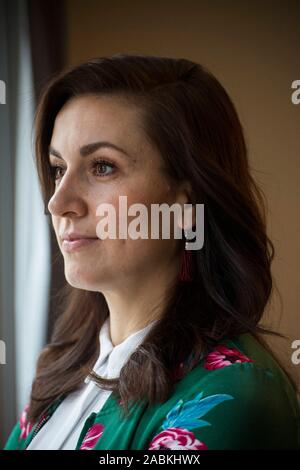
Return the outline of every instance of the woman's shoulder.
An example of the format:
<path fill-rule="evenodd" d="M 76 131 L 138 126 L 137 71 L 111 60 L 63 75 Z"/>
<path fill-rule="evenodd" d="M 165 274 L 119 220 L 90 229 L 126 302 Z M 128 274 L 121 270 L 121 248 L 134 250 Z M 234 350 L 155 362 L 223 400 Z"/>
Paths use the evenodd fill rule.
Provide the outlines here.
<path fill-rule="evenodd" d="M 266 347 L 260 342 L 251 333 L 246 333 L 237 337 L 224 339 L 214 346 L 209 349 L 209 351 L 198 359 L 191 357 L 187 360 L 193 362 L 193 367 L 201 376 L 212 375 L 208 372 L 215 371 L 221 371 L 227 374 L 232 373 L 237 370 L 238 373 L 244 370 L 254 371 L 260 371 L 265 375 L 273 378 L 286 386 L 292 386 L 291 382 L 287 375 L 279 363 Z M 216 372 L 213 376 L 217 376 Z"/>
<path fill-rule="evenodd" d="M 247 333 L 235 338 L 226 339 L 214 346 L 207 354 L 203 356 L 196 362 L 194 368 L 180 381 L 182 386 L 190 387 L 193 383 L 196 388 L 202 384 L 206 387 L 214 387 L 228 388 L 244 395 L 260 398 L 263 391 L 273 392 L 283 396 L 293 410 L 296 415 L 299 413 L 299 404 L 297 398 L 297 393 L 289 378 L 281 366 L 267 349 L 250 333 Z"/>
<path fill-rule="evenodd" d="M 177 382 L 174 393 L 165 409 L 164 421 L 161 426 L 162 432 L 157 439 L 174 439 L 174 433 L 179 433 L 176 438 L 192 439 L 195 445 L 204 446 L 211 449 L 274 448 L 299 448 L 300 412 L 295 391 L 280 367 L 264 347 L 253 337 L 248 334 L 236 339 L 226 340 L 217 345 L 196 364 L 194 368 Z"/>

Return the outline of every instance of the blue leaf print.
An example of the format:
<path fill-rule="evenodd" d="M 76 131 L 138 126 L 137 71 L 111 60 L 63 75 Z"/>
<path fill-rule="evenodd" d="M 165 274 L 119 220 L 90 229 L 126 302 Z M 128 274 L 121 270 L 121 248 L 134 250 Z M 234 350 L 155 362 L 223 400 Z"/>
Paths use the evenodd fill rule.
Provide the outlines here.
<path fill-rule="evenodd" d="M 210 423 L 204 420 L 199 419 L 216 406 L 224 401 L 233 399 L 232 395 L 222 394 L 217 394 L 202 398 L 203 392 L 200 392 L 194 399 L 183 403 L 182 399 L 177 402 L 177 403 L 170 411 L 167 415 L 161 429 L 166 429 L 172 427 L 190 429 L 197 427 L 210 426 Z"/>
<path fill-rule="evenodd" d="M 182 408 L 183 401 L 181 398 L 177 403 L 170 411 L 167 415 L 166 419 L 171 422 L 175 421 L 177 418 L 180 412 L 181 406 Z"/>

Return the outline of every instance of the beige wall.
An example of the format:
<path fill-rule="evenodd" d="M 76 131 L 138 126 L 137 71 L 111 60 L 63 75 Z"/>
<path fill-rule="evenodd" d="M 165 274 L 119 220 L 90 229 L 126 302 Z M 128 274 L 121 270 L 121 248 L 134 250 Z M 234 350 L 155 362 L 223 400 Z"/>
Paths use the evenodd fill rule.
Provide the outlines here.
<path fill-rule="evenodd" d="M 186 57 L 208 66 L 227 89 L 237 107 L 247 138 L 251 166 L 267 197 L 269 208 L 269 233 L 278 252 L 272 269 L 283 299 L 283 313 L 279 329 L 289 335 L 292 339 L 300 339 L 300 324 L 299 271 L 300 257 L 298 244 L 300 229 L 299 215 L 300 147 L 300 107 L 291 103 L 291 81 L 300 78 L 300 1 L 234 1 L 226 0 L 182 1 L 166 0 L 162 1 L 132 0 L 67 0 L 68 64 L 74 64 L 88 58 L 122 52 Z M 274 298 L 270 310 L 270 317 L 278 327 L 279 311 L 278 299 Z M 290 342 L 283 346 L 284 352 L 291 356 Z M 300 365 L 293 367 L 296 374 L 300 374 Z"/>

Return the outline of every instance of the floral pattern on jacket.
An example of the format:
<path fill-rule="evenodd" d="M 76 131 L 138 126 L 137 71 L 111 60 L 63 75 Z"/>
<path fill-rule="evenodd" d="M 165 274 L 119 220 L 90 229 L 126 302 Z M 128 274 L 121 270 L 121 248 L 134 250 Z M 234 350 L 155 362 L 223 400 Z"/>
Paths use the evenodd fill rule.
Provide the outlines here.
<path fill-rule="evenodd" d="M 223 394 L 219 394 L 208 396 L 203 398 L 203 392 L 200 392 L 194 399 L 184 402 L 181 398 L 177 403 L 170 411 L 167 415 L 165 420 L 162 425 L 162 431 L 153 438 L 149 446 L 149 450 L 171 449 L 202 450 L 208 449 L 205 443 L 198 440 L 191 429 L 211 425 L 208 421 L 201 419 L 203 416 L 216 406 L 225 401 L 233 399 L 232 395 Z"/>
<path fill-rule="evenodd" d="M 26 439 L 30 433 L 33 427 L 33 426 L 28 419 L 27 415 L 29 407 L 29 404 L 27 404 L 21 414 L 19 422 L 21 431 L 19 438 L 19 440 L 22 439 Z"/>
<path fill-rule="evenodd" d="M 235 363 L 252 362 L 252 360 L 243 354 L 236 348 L 229 348 L 223 345 L 218 345 L 212 352 L 208 353 L 205 359 L 204 368 L 211 370 L 222 368 L 226 366 L 229 366 Z"/>
<path fill-rule="evenodd" d="M 92 450 L 98 441 L 101 437 L 104 431 L 104 426 L 100 423 L 96 423 L 89 428 L 84 438 L 80 447 L 80 450 Z"/>
<path fill-rule="evenodd" d="M 186 429 L 178 428 L 168 428 L 167 430 L 163 431 L 154 437 L 150 445 L 149 450 L 170 449 L 199 450 L 206 450 L 207 446 L 203 443 L 198 440 L 192 432 Z"/>

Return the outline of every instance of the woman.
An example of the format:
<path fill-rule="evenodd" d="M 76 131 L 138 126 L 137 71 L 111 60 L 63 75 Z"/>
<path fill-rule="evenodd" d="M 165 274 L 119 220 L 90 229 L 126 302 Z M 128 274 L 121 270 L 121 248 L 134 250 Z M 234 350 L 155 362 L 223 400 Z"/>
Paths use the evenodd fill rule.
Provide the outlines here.
<path fill-rule="evenodd" d="M 63 312 L 56 323 L 52 339 L 40 355 L 29 403 L 6 443 L 6 449 L 230 449 L 299 448 L 299 407 L 294 386 L 259 336 L 266 331 L 258 325 L 272 292 L 271 264 L 274 254 L 273 245 L 267 236 L 262 196 L 250 173 L 243 131 L 234 106 L 221 84 L 203 67 L 188 60 L 138 55 L 118 54 L 91 61 L 64 72 L 50 83 L 42 96 L 36 118 L 36 149 L 37 167 L 46 207 L 50 212 L 59 247 L 63 255 L 67 288 Z M 173 230 L 169 238 L 129 238 L 99 236 L 99 205 L 108 204 L 120 214 L 119 198 L 126 195 L 128 206 L 138 203 L 150 210 L 153 204 L 179 205 L 183 211 L 188 203 L 192 209 L 190 224 L 178 221 L 186 236 L 196 223 L 196 205 L 205 204 L 205 221 L 204 231 L 206 239 L 201 249 L 189 250 L 185 239 L 176 238 Z M 117 226 L 124 225 L 124 219 L 118 219 Z"/>

